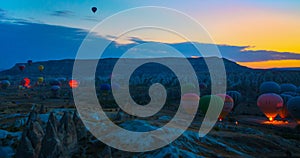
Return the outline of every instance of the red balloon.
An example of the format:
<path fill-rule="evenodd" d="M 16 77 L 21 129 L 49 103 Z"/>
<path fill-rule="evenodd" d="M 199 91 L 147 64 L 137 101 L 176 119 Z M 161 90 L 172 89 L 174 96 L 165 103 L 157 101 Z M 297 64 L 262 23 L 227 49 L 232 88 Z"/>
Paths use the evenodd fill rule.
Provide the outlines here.
<path fill-rule="evenodd" d="M 29 88 L 30 86 L 30 82 L 31 82 L 29 78 L 25 78 L 21 81 L 20 85 L 23 85 L 21 86 Z"/>
<path fill-rule="evenodd" d="M 25 65 L 19 65 L 19 68 L 22 72 L 25 68 Z"/>
<path fill-rule="evenodd" d="M 72 88 L 77 88 L 79 86 L 79 82 L 76 80 L 70 80 L 69 82 L 69 86 Z"/>
<path fill-rule="evenodd" d="M 280 110 L 282 109 L 283 105 L 283 99 L 278 95 L 274 93 L 268 93 L 261 95 L 258 99 L 257 104 L 261 111 L 268 117 L 270 121 L 273 121 L 276 116 L 278 115 Z"/>
<path fill-rule="evenodd" d="M 223 94 L 217 94 L 218 97 L 219 95 L 222 99 L 223 101 L 224 99 L 224 105 L 221 113 L 219 117 L 219 120 L 221 120 L 225 118 L 231 111 L 233 108 L 234 104 L 234 100 L 229 95 Z"/>

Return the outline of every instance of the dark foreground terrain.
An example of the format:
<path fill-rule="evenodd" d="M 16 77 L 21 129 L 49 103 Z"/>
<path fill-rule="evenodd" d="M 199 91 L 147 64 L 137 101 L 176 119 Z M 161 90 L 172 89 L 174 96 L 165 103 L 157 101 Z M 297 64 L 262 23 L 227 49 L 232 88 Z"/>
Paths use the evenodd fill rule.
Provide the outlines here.
<path fill-rule="evenodd" d="M 256 105 L 256 100 L 259 95 L 258 89 L 262 82 L 271 80 L 280 83 L 291 83 L 300 86 L 300 75 L 299 71 L 261 70 L 254 70 L 239 66 L 229 61 L 225 61 L 227 72 L 227 89 L 241 92 L 243 96 L 241 103 L 222 122 L 218 122 L 210 133 L 202 138 L 197 137 L 203 115 L 199 112 L 188 130 L 174 142 L 163 148 L 143 153 L 130 153 L 111 148 L 99 141 L 89 133 L 77 115 L 71 90 L 66 81 L 71 78 L 72 61 L 66 60 L 35 63 L 29 69 L 19 73 L 17 65 L 11 69 L 0 73 L 0 77 L 11 80 L 11 86 L 6 89 L 1 89 L 0 94 L 0 157 L 125 157 L 248 157 L 300 157 L 300 127 L 291 117 L 284 121 L 279 118 L 271 124 Z M 152 117 L 145 119 L 131 117 L 120 110 L 114 101 L 110 93 L 103 95 L 99 88 L 102 83 L 108 83 L 109 71 L 100 71 L 96 75 L 96 85 L 99 99 L 106 112 L 107 116 L 115 123 L 124 128 L 135 131 L 146 131 L 161 127 L 173 117 L 177 110 L 174 104 L 178 103 L 177 92 L 168 100 L 163 110 Z M 148 88 L 138 83 L 149 81 L 149 77 L 146 73 L 141 77 L 142 69 L 132 80 L 132 95 L 137 97 L 137 102 L 145 99 L 143 95 Z M 204 68 L 203 59 L 191 59 L 192 65 L 195 67 L 199 82 L 207 84 L 207 89 L 201 91 L 201 95 L 209 94 L 209 74 Z M 45 78 L 45 84 L 25 89 L 19 89 L 19 81 L 25 77 L 32 78 L 33 84 L 40 75 Z M 49 84 L 50 79 L 62 77 L 66 79 L 58 93 L 52 94 Z M 169 86 L 172 93 L 172 76 L 165 76 L 162 80 L 154 78 L 154 82 L 158 80 Z M 35 67 L 41 64 L 45 65 L 45 72 L 39 72 Z M 113 59 L 108 59 L 107 64 L 103 69 L 111 69 L 114 62 L 108 61 Z M 94 123 L 101 122 L 101 118 L 95 117 L 91 114 L 93 119 L 88 121 Z M 141 79 L 136 84 L 136 78 Z"/>

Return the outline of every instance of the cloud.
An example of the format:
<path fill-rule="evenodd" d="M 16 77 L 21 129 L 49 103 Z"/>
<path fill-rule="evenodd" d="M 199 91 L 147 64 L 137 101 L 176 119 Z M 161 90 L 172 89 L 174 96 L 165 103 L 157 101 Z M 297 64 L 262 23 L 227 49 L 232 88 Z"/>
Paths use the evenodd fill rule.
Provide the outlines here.
<path fill-rule="evenodd" d="M 67 17 L 74 16 L 74 12 L 66 10 L 56 10 L 58 11 L 53 11 L 50 15 L 54 16 L 63 17 Z"/>
<path fill-rule="evenodd" d="M 0 17 L 5 17 L 6 15 L 6 10 L 0 8 Z"/>
<path fill-rule="evenodd" d="M 69 59 L 75 58 L 77 51 L 88 32 L 82 29 L 51 25 L 37 22 L 37 21 L 12 18 L 5 16 L 0 19 L 0 48 L 1 58 L 6 60 L 0 61 L 0 68 L 8 68 L 19 62 L 25 62 L 29 59 L 36 61 L 42 60 Z M 217 45 L 223 57 L 233 61 L 240 62 L 266 61 L 269 60 L 279 60 L 300 59 L 300 54 L 297 54 L 289 52 L 281 52 L 261 50 L 255 51 L 247 50 L 248 46 Z M 136 37 L 132 37 L 128 39 L 131 40 L 131 44 L 119 44 L 113 41 L 106 50 L 103 57 L 119 57 L 127 51 L 127 50 L 144 43 L 149 42 Z M 188 57 L 195 56 L 199 56 L 198 52 L 191 43 L 182 43 L 168 44 Z M 153 53 L 153 49 L 149 48 L 149 50 L 145 49 L 141 50 L 136 50 L 137 54 L 139 52 L 147 54 Z M 93 35 L 102 40 L 111 40 L 114 36 L 98 37 L 96 33 Z M 195 43 L 201 45 L 211 45 L 209 44 Z M 0 14 L 6 12 L 0 10 Z"/>
<path fill-rule="evenodd" d="M 278 60 L 300 59 L 300 54 L 289 52 L 281 52 L 262 50 L 255 51 L 249 50 L 245 50 L 252 47 L 248 46 L 239 46 L 221 45 L 217 45 L 218 48 L 222 56 L 223 57 L 236 62 L 248 62 L 257 61 Z M 200 54 L 199 53 L 195 48 L 192 43 L 187 43 L 186 42 L 182 43 L 170 44 L 181 52 L 182 52 L 187 56 L 197 56 Z M 206 44 L 196 43 L 196 44 L 204 46 L 210 45 L 212 44 Z"/>
<path fill-rule="evenodd" d="M 296 59 L 300 59 L 300 54 L 289 52 L 280 52 L 264 50 L 259 50 L 255 51 L 251 50 L 245 50 L 250 47 L 248 46 L 241 47 L 233 46 L 226 46 L 222 45 L 224 46 L 219 46 L 219 48 L 223 56 L 231 60 L 241 62 L 263 61 L 274 60 L 285 60 Z"/>
<path fill-rule="evenodd" d="M 98 22 L 101 21 L 92 16 L 86 16 L 82 19 L 85 20 L 94 22 Z"/>

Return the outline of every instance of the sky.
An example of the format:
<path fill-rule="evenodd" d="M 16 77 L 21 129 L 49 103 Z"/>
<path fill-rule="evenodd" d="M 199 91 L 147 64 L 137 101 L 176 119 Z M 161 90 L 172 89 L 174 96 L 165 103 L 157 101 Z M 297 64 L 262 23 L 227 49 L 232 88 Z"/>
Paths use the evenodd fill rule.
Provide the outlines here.
<path fill-rule="evenodd" d="M 133 0 L 26 0 L 10 0 L 8 1 L 0 1 L 0 52 L 4 55 L 6 60 L 0 61 L 0 68 L 8 68 L 12 66 L 17 62 L 23 62 L 29 59 L 40 60 L 74 58 L 83 38 L 86 36 L 87 32 L 104 19 L 121 11 L 135 7 L 148 6 L 158 6 L 172 8 L 182 12 L 193 18 L 204 27 L 209 33 L 214 42 L 218 45 L 222 55 L 226 58 L 237 62 L 242 65 L 255 68 L 300 67 L 300 1 L 292 0 L 245 0 L 241 1 L 231 0 L 189 0 L 185 1 L 179 0 L 153 0 L 149 1 Z M 184 39 L 162 33 L 147 31 L 143 33 L 130 34 L 141 41 L 156 41 L 170 44 L 173 46 L 188 49 L 188 45 Z M 124 48 L 129 47 L 134 42 L 133 38 L 127 37 L 122 40 L 118 41 Z M 98 10 L 95 15 L 91 11 L 91 6 L 96 6 Z M 111 28 L 111 33 L 118 29 L 119 24 Z M 124 19 L 124 26 L 131 21 L 127 19 Z M 113 49 L 120 51 L 116 45 Z M 183 24 L 182 29 L 187 29 Z M 188 53 L 193 56 L 193 51 Z"/>

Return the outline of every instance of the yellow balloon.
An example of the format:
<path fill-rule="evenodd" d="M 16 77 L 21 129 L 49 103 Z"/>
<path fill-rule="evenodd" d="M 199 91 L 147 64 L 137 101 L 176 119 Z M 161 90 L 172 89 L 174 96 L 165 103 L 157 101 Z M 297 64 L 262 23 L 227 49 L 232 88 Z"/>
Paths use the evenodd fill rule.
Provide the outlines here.
<path fill-rule="evenodd" d="M 43 65 L 39 65 L 38 69 L 40 70 L 38 71 L 43 71 L 44 70 L 44 66 Z"/>
<path fill-rule="evenodd" d="M 44 79 L 43 77 L 38 77 L 38 82 L 39 84 L 43 83 Z"/>

